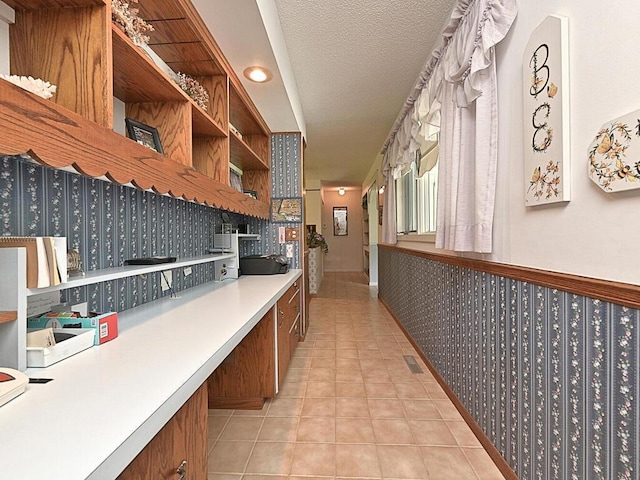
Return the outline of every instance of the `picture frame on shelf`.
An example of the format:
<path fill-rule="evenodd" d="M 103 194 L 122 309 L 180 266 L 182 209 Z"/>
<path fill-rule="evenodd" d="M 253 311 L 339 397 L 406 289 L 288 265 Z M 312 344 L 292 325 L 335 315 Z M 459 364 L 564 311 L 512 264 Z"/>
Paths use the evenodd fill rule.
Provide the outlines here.
<path fill-rule="evenodd" d="M 258 199 L 258 195 L 257 191 L 251 190 L 246 190 L 245 188 L 244 193 L 244 194 L 253 198 L 257 200 Z"/>
<path fill-rule="evenodd" d="M 271 199 L 271 222 L 278 223 L 302 223 L 302 197 L 279 197 Z"/>
<path fill-rule="evenodd" d="M 128 137 L 138 143 L 159 153 L 164 154 L 158 131 L 156 128 L 142 123 L 130 118 L 125 118 L 125 121 Z"/>
<path fill-rule="evenodd" d="M 243 193 L 243 189 L 241 175 L 236 172 L 235 170 L 231 169 L 230 170 L 229 174 L 230 184 L 231 188 Z"/>

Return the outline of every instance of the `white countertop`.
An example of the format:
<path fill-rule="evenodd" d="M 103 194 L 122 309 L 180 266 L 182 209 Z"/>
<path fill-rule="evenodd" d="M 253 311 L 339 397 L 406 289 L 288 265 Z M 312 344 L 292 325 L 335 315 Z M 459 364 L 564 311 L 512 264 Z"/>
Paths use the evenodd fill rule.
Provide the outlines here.
<path fill-rule="evenodd" d="M 178 293 L 179 299 L 162 299 L 119 313 L 119 337 L 110 342 L 93 347 L 48 368 L 26 370 L 29 376 L 55 379 L 47 384 L 29 384 L 25 393 L 0 408 L 0 479 L 40 480 L 45 479 L 81 480 L 86 479 L 113 479 L 120 473 L 208 377 L 301 274 L 299 269 L 283 275 L 244 276 L 237 280 L 213 282 Z"/>

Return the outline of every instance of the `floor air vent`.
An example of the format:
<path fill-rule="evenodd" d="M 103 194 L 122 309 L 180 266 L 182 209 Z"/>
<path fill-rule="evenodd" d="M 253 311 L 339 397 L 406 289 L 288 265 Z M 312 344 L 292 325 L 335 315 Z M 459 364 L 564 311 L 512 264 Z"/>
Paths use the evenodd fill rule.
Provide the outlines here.
<path fill-rule="evenodd" d="M 420 366 L 417 363 L 413 355 L 404 355 L 403 357 L 410 371 L 415 374 L 420 374 L 424 373 Z"/>

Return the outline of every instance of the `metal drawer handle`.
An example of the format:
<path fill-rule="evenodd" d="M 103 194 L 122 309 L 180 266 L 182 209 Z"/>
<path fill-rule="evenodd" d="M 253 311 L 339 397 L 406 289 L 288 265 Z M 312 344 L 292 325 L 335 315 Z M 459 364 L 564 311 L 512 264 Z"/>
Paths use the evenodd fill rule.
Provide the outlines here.
<path fill-rule="evenodd" d="M 180 480 L 185 480 L 186 478 L 186 473 L 187 475 L 186 469 L 187 461 L 185 460 L 183 460 L 180 465 L 177 469 L 177 473 L 181 476 L 177 479 Z"/>

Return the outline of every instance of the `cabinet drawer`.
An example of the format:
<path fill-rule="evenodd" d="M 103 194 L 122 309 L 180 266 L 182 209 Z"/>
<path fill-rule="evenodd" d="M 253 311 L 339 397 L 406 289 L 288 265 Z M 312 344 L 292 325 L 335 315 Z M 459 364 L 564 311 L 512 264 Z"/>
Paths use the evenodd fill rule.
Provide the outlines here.
<path fill-rule="evenodd" d="M 194 479 L 206 478 L 207 470 L 207 453 L 208 449 L 207 434 L 208 411 L 207 406 L 207 388 L 204 384 L 192 396 L 117 478 L 117 480 L 162 479 L 178 479 L 182 471 L 187 475 L 183 478 Z"/>
<path fill-rule="evenodd" d="M 279 302 L 281 301 L 289 303 L 293 303 L 295 295 L 299 295 L 300 287 L 301 283 L 299 278 L 292 284 L 282 296 Z"/>

